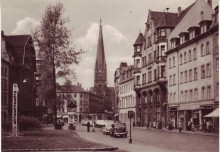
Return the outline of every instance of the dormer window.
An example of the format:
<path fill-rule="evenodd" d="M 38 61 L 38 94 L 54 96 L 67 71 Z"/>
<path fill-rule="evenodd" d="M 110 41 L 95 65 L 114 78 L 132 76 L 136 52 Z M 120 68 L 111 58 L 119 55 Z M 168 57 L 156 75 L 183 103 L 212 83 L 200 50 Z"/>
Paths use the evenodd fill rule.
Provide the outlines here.
<path fill-rule="evenodd" d="M 173 49 L 180 44 L 180 39 L 178 38 L 173 38 L 169 41 L 171 41 L 171 49 Z"/>
<path fill-rule="evenodd" d="M 195 26 L 194 26 L 192 27 L 191 27 L 188 29 L 189 33 L 189 38 L 190 40 L 194 38 L 195 37 L 200 34 L 200 28 Z"/>
<path fill-rule="evenodd" d="M 182 32 L 179 34 L 180 38 L 180 44 L 182 44 L 189 40 L 189 33 L 185 32 Z"/>
<path fill-rule="evenodd" d="M 199 23 L 201 31 L 201 34 L 205 33 L 206 31 L 210 29 L 210 24 L 211 26 L 212 21 L 206 20 L 204 20 Z"/>

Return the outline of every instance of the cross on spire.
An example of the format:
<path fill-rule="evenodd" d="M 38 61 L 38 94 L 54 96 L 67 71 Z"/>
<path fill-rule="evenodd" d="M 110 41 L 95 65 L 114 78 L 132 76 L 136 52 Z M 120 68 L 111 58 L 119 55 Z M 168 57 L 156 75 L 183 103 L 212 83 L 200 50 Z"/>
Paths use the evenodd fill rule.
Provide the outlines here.
<path fill-rule="evenodd" d="M 101 20 L 102 22 L 101 18 L 101 16 L 99 22 L 100 20 L 100 27 L 101 25 Z"/>

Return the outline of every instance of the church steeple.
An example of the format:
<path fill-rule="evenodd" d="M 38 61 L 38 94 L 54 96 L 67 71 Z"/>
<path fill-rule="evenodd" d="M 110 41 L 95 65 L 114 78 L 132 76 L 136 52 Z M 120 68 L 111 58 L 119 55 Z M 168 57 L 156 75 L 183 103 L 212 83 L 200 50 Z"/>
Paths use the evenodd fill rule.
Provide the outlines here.
<path fill-rule="evenodd" d="M 105 57 L 104 47 L 103 36 L 102 29 L 101 18 L 100 20 L 99 33 L 98 40 L 97 51 L 96 58 L 95 69 L 94 82 L 94 86 L 95 92 L 99 95 L 105 95 L 105 91 L 107 86 L 106 81 L 107 83 L 107 71 Z"/>

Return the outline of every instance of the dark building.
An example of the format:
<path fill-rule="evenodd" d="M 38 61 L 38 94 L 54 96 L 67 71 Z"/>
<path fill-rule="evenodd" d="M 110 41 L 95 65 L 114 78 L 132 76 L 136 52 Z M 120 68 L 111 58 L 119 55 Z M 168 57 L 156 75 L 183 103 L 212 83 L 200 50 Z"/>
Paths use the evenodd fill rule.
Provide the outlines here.
<path fill-rule="evenodd" d="M 99 35 L 98 39 L 97 52 L 95 65 L 94 78 L 94 88 L 93 86 L 90 90 L 92 93 L 104 98 L 103 99 L 102 101 L 103 103 L 103 109 L 106 111 L 112 111 L 113 109 L 113 104 L 115 99 L 115 95 L 114 88 L 112 87 L 108 87 L 107 84 L 107 68 L 105 59 L 105 55 L 103 38 L 101 21 L 100 19 Z M 90 105 L 96 105 L 96 103 L 92 103 L 92 101 L 90 101 Z"/>
<path fill-rule="evenodd" d="M 7 51 L 5 38 L 4 33 L 2 30 L 1 35 L 1 85 L 2 83 L 1 91 L 1 95 L 2 117 L 2 122 L 4 122 L 8 120 L 8 113 L 9 95 L 9 74 L 11 65 L 10 60 L 11 59 L 9 55 L 10 53 L 8 49 Z"/>
<path fill-rule="evenodd" d="M 19 115 L 34 115 L 34 109 L 36 96 L 34 71 L 36 71 L 36 64 L 35 51 L 31 35 L 14 35 L 12 36 L 4 36 L 4 37 L 6 44 L 6 50 L 11 53 L 10 54 L 10 60 L 11 66 L 10 64 L 9 88 L 9 92 L 8 101 L 9 113 L 11 116 L 12 98 L 12 87 L 15 82 L 18 86 L 19 87 L 18 100 L 18 109 Z"/>

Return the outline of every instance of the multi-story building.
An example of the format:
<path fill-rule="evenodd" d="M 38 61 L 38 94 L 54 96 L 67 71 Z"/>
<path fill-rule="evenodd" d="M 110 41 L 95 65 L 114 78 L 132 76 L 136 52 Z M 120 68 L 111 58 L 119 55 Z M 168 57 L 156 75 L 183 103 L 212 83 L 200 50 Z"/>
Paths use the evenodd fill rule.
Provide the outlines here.
<path fill-rule="evenodd" d="M 10 58 L 9 53 L 6 47 L 6 43 L 4 33 L 2 30 L 1 35 L 1 71 L 2 69 L 1 76 L 1 85 L 2 83 L 1 92 L 1 103 L 2 110 L 1 108 L 2 114 L 2 122 L 4 122 L 8 120 L 8 112 L 9 94 L 9 79 L 10 65 Z"/>
<path fill-rule="evenodd" d="M 11 59 L 10 62 L 11 62 L 9 82 L 9 94 L 8 101 L 11 101 L 8 103 L 9 111 L 10 116 L 12 112 L 12 87 L 15 82 L 18 86 L 19 90 L 18 97 L 18 111 L 19 115 L 30 115 L 34 116 L 35 114 L 34 107 L 35 109 L 36 98 L 35 79 L 34 72 L 36 72 L 36 58 L 35 51 L 31 35 L 14 35 L 6 36 L 5 34 L 4 39 L 5 37 L 6 46 L 6 50 L 9 50 Z"/>
<path fill-rule="evenodd" d="M 63 116 L 64 120 L 68 118 L 68 107 L 67 107 L 70 102 L 74 102 L 76 105 L 77 106 L 75 110 L 76 114 L 75 113 L 76 118 L 80 123 L 82 116 L 85 116 L 89 114 L 89 93 L 85 91 L 85 90 L 81 88 L 81 85 L 71 85 L 69 86 L 61 86 L 57 87 L 57 89 L 56 93 L 59 100 L 57 108 L 57 115 L 59 116 Z"/>
<path fill-rule="evenodd" d="M 166 57 L 165 53 L 167 49 L 167 37 L 178 22 L 179 18 L 183 16 L 183 14 L 173 13 L 168 12 L 168 8 L 166 12 L 158 12 L 149 10 L 146 25 L 145 34 L 140 33 L 136 40 L 134 44 L 134 56 L 133 54 L 134 62 L 134 75 L 135 79 L 134 88 L 137 93 L 137 112 L 138 110 L 137 118 L 138 124 L 142 126 L 147 122 L 162 122 L 165 126 L 167 122 L 167 79 L 165 69 L 166 61 Z"/>
<path fill-rule="evenodd" d="M 168 80 L 168 90 L 169 118 L 177 128 L 177 121 L 182 121 L 184 125 L 184 129 L 186 129 L 189 121 L 193 122 L 196 128 L 199 128 L 202 124 L 204 122 L 203 117 L 204 116 L 212 111 L 215 106 L 215 98 L 214 94 L 216 87 L 215 89 L 214 79 L 216 70 L 213 70 L 213 61 L 219 62 L 213 59 L 214 45 L 218 47 L 218 43 L 214 44 L 213 39 L 216 39 L 216 33 L 218 33 L 218 26 L 212 26 L 214 12 L 210 6 L 212 2 L 208 0 L 209 4 L 203 0 L 198 0 L 186 9 L 188 10 L 183 17 L 179 20 L 177 25 L 172 31 L 168 37 L 168 51 L 166 52 L 167 56 L 167 64 L 166 68 Z M 205 122 L 206 121 L 212 121 L 212 118 L 206 118 Z"/>
<path fill-rule="evenodd" d="M 136 121 L 135 117 L 136 115 L 136 94 L 134 90 L 133 91 L 134 81 L 133 70 L 133 66 L 128 66 L 127 63 L 123 62 L 119 65 L 121 66 L 116 70 L 116 84 L 115 84 L 118 88 L 118 94 L 116 95 L 118 98 L 117 109 L 119 117 L 119 121 L 127 123 L 129 123 L 128 115 L 128 111 L 133 111 L 134 113 L 134 119 L 132 119 L 132 123 Z"/>

